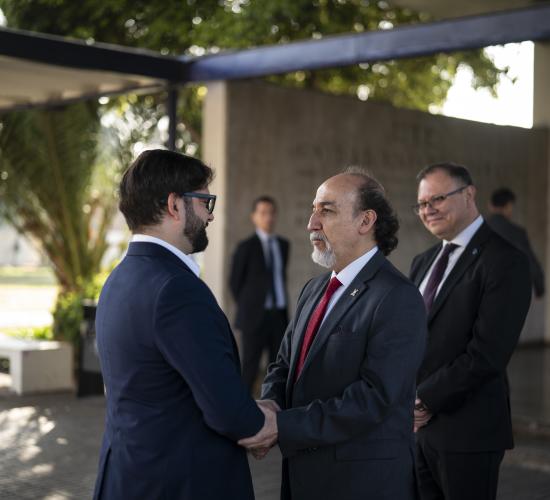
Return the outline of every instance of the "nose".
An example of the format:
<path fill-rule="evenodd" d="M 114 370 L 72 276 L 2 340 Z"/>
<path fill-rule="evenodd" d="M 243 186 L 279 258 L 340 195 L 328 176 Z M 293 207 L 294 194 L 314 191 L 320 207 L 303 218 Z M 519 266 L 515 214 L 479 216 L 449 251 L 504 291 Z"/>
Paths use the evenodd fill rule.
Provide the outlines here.
<path fill-rule="evenodd" d="M 208 222 L 212 222 L 214 219 L 214 214 L 212 213 L 211 212 L 208 216 Z"/>
<path fill-rule="evenodd" d="M 321 229 L 322 227 L 320 223 L 319 218 L 315 212 L 311 214 L 307 227 L 307 231 L 317 231 Z"/>
<path fill-rule="evenodd" d="M 436 209 L 430 204 L 429 203 L 423 211 L 423 215 L 427 216 L 428 215 L 432 215 L 436 213 L 437 213 L 437 209 Z"/>

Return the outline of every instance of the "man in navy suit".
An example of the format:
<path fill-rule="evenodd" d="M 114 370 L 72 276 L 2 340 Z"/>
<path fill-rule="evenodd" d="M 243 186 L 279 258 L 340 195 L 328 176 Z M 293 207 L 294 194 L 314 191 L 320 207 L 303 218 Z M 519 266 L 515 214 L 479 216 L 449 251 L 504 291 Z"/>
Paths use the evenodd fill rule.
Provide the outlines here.
<path fill-rule="evenodd" d="M 299 297 L 294 318 L 289 324 L 275 363 L 270 366 L 262 388 L 262 398 L 282 409 L 277 415 L 278 439 L 283 459 L 282 500 L 353 500 L 367 498 L 371 500 L 411 500 L 415 499 L 413 412 L 416 373 L 423 356 L 426 336 L 426 319 L 422 298 L 411 282 L 385 258 L 397 245 L 398 221 L 379 183 L 363 171 L 354 168 L 326 180 L 317 191 L 308 225 L 315 263 L 332 270 L 307 282 Z M 240 441 L 260 459 L 266 452 L 268 443 L 253 438 Z"/>
<path fill-rule="evenodd" d="M 111 500 L 152 499 L 188 500 L 254 499 L 251 478 L 245 450 L 236 444 L 239 439 L 255 435 L 268 437 L 274 424 L 274 413 L 266 408 L 259 408 L 251 398 L 240 377 L 238 353 L 229 324 L 211 292 L 199 277 L 199 269 L 188 254 L 204 250 L 208 242 L 206 227 L 213 219 L 215 196 L 208 191 L 213 172 L 199 160 L 170 151 L 150 150 L 141 154 L 124 174 L 120 187 L 120 208 L 133 235 L 127 254 L 107 280 L 100 297 L 96 319 L 97 342 L 107 396 L 106 425 L 94 498 Z"/>

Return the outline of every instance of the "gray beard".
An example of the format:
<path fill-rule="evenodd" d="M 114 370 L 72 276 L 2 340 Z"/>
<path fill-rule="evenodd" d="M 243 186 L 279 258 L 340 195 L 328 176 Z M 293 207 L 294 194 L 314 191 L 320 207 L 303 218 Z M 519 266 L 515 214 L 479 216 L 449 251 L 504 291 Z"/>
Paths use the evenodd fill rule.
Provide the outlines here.
<path fill-rule="evenodd" d="M 330 269 L 334 267 L 336 259 L 335 254 L 326 238 L 323 237 L 323 235 L 316 233 L 311 233 L 310 237 L 316 237 L 323 240 L 325 244 L 325 249 L 323 252 L 316 247 L 314 247 L 311 256 L 313 262 L 323 267 Z"/>

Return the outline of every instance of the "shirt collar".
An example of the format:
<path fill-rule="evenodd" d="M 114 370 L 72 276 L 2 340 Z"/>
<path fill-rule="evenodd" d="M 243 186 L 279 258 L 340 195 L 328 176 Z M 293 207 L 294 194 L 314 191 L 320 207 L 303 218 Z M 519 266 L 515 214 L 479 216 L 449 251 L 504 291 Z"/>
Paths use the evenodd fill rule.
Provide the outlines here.
<path fill-rule="evenodd" d="M 198 264 L 190 257 L 174 246 L 167 242 L 159 238 L 148 235 L 140 234 L 134 234 L 131 239 L 132 242 L 141 242 L 154 243 L 159 245 L 165 248 L 170 251 L 183 261 L 191 270 L 198 278 L 200 274 L 200 268 Z"/>
<path fill-rule="evenodd" d="M 258 228 L 256 228 L 256 233 L 262 242 L 268 242 L 270 238 L 273 238 L 274 236 L 273 234 L 269 234 Z"/>
<path fill-rule="evenodd" d="M 341 283 L 346 287 L 354 280 L 357 275 L 361 270 L 369 261 L 375 254 L 378 250 L 378 246 L 374 246 L 373 248 L 349 264 L 337 274 L 333 270 L 331 277 L 336 276 Z"/>
<path fill-rule="evenodd" d="M 479 228 L 480 228 L 484 221 L 483 217 L 480 214 L 473 222 L 462 231 L 453 239 L 449 241 L 447 240 L 443 240 L 443 244 L 453 243 L 461 247 L 466 247 L 469 243 Z"/>

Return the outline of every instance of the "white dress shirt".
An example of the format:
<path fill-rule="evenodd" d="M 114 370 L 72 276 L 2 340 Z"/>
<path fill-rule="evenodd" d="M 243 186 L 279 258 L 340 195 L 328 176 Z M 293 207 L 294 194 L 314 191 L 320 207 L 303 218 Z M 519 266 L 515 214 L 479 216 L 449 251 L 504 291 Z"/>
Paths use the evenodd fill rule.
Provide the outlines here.
<path fill-rule="evenodd" d="M 260 229 L 256 229 L 256 233 L 261 242 L 266 263 L 269 264 L 269 246 L 271 246 L 271 251 L 274 261 L 272 266 L 274 278 L 274 289 L 276 296 L 276 301 L 275 308 L 282 309 L 286 308 L 286 301 L 283 274 L 283 267 L 282 256 L 279 243 L 277 237 L 274 235 L 269 235 Z M 264 306 L 265 309 L 272 309 L 273 307 L 271 294 L 268 294 Z"/>
<path fill-rule="evenodd" d="M 200 268 L 196 262 L 190 257 L 174 246 L 161 239 L 152 236 L 141 234 L 134 234 L 131 239 L 131 242 L 143 242 L 154 243 L 159 245 L 165 248 L 170 251 L 183 261 L 191 270 L 198 278 L 200 274 Z"/>
<path fill-rule="evenodd" d="M 337 274 L 333 270 L 331 278 L 336 276 L 342 285 L 336 290 L 330 300 L 324 317 L 323 322 L 339 299 L 341 297 L 360 271 L 370 260 L 378 250 L 378 246 L 374 246 L 373 248 L 349 264 Z"/>
<path fill-rule="evenodd" d="M 446 244 L 451 243 L 458 245 L 450 254 L 447 266 L 441 281 L 436 291 L 435 298 L 439 292 L 443 284 L 474 235 L 484 222 L 483 218 L 480 214 L 476 219 L 453 239 L 449 241 L 445 240 L 442 240 L 443 244 L 441 249 L 438 253 L 432 264 L 423 279 L 420 285 L 419 290 L 423 296 L 430 275 Z"/>

